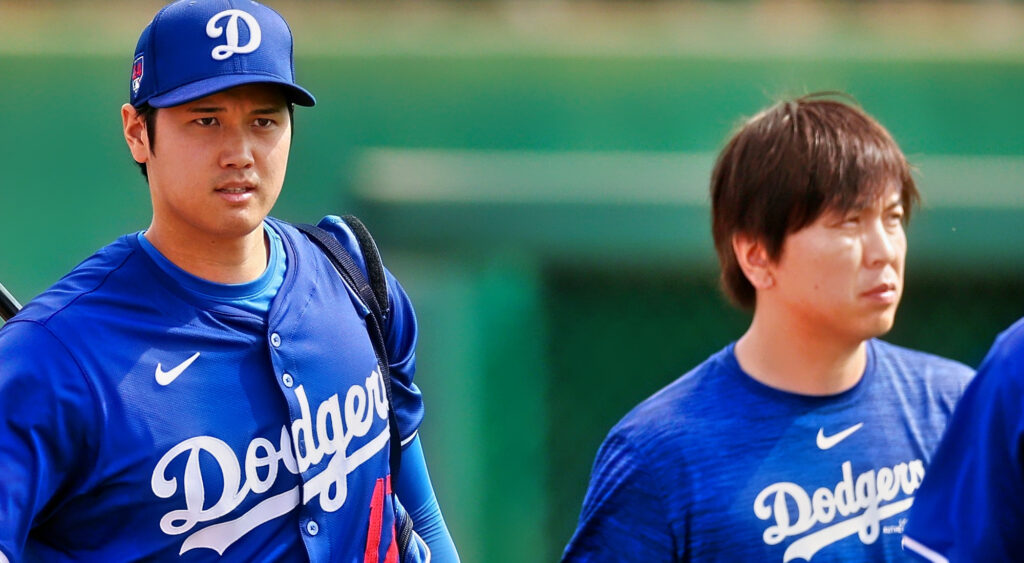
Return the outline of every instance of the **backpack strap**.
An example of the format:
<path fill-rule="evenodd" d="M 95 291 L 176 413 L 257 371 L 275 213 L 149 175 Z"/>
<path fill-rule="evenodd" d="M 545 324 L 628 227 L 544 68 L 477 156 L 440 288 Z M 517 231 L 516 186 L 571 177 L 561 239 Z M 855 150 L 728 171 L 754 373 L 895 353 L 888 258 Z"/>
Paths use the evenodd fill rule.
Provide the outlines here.
<path fill-rule="evenodd" d="M 382 319 L 386 320 L 390 315 L 390 304 L 383 264 L 376 244 L 365 225 L 355 215 L 345 215 L 341 217 L 356 236 L 360 248 L 364 257 L 370 286 L 380 308 Z"/>
<path fill-rule="evenodd" d="M 393 481 L 397 477 L 401 461 L 401 440 L 393 400 L 389 364 L 383 330 L 389 309 L 389 304 L 383 266 L 375 244 L 367 229 L 358 219 L 350 215 L 343 218 L 356 235 L 365 260 L 370 281 L 351 255 L 334 236 L 320 227 L 308 224 L 298 224 L 294 225 L 323 250 L 344 280 L 354 289 L 361 300 L 370 309 L 370 314 L 366 319 L 367 328 L 378 362 L 388 401 L 388 415 L 390 431 L 390 467 Z"/>

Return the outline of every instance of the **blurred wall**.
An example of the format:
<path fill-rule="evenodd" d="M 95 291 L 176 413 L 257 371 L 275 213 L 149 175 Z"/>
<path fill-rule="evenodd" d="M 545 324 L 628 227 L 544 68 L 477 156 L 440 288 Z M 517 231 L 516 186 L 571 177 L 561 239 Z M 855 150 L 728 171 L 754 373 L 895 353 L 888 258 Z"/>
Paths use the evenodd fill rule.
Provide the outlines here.
<path fill-rule="evenodd" d="M 377 3 L 279 2 L 295 31 L 298 79 L 318 97 L 318 107 L 298 109 L 288 180 L 275 215 L 308 222 L 326 213 L 358 212 L 377 235 L 385 259 L 415 301 L 421 324 L 419 375 L 428 410 L 422 435 L 440 501 L 465 561 L 554 561 L 573 530 L 594 454 L 606 430 L 633 405 L 739 335 L 749 319 L 725 305 L 717 289 L 705 194 L 713 156 L 735 124 L 780 96 L 825 89 L 847 91 L 889 128 L 916 166 L 925 204 L 911 224 L 908 290 L 891 340 L 976 364 L 997 332 L 1024 311 L 1024 191 L 1024 136 L 1020 92 L 1024 91 L 1024 10 L 1008 5 L 744 3 Z M 162 3 L 0 2 L 0 183 L 0 280 L 24 302 L 120 233 L 144 229 L 149 220 L 147 188 L 124 147 L 117 110 L 125 98 L 136 35 Z"/>

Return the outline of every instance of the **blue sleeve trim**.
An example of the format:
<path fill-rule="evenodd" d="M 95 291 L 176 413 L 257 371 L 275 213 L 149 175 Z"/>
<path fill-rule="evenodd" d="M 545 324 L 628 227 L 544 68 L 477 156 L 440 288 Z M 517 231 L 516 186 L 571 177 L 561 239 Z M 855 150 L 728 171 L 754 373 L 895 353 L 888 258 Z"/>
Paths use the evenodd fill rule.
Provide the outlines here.
<path fill-rule="evenodd" d="M 395 492 L 412 519 L 415 530 L 428 545 L 431 555 L 431 560 L 437 563 L 459 563 L 459 557 L 440 510 L 429 476 L 419 436 L 418 435 L 403 449 L 402 468 L 395 485 Z"/>

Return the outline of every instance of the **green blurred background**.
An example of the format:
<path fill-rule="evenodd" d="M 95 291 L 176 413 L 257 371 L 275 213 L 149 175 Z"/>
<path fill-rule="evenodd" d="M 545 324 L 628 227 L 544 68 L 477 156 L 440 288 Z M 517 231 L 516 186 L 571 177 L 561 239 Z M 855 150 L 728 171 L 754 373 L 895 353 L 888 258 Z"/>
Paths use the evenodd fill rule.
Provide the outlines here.
<path fill-rule="evenodd" d="M 780 97 L 824 89 L 847 91 L 890 129 L 916 167 L 925 205 L 911 222 L 907 292 L 891 340 L 977 365 L 996 333 L 1024 312 L 1024 134 L 1024 9 L 1015 4 L 735 2 L 711 3 L 488 2 L 474 3 L 408 2 L 359 3 L 271 1 L 289 20 L 296 35 L 298 78 L 318 97 L 318 107 L 298 109 L 288 180 L 275 214 L 289 220 L 314 221 L 326 213 L 357 212 L 378 236 L 382 253 L 417 305 L 421 331 L 418 380 L 425 393 L 427 413 L 422 435 L 439 498 L 464 561 L 525 562 L 556 560 L 574 527 L 594 454 L 605 433 L 630 407 L 742 333 L 749 318 L 727 306 L 717 289 L 706 193 L 713 156 L 737 122 Z M 124 146 L 118 112 L 127 95 L 131 57 L 138 33 L 162 2 L 0 1 L 0 281 L 26 302 L 101 245 L 149 224 L 147 189 Z"/>

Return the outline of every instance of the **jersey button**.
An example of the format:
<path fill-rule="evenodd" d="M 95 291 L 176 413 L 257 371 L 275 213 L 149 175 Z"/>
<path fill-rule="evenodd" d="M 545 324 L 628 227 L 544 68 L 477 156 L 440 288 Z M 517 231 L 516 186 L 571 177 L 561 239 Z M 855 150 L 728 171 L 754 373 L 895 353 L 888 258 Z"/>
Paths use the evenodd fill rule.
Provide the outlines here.
<path fill-rule="evenodd" d="M 270 339 L 271 344 L 272 344 L 275 348 L 280 346 L 282 341 L 281 342 L 281 338 L 277 332 L 271 334 Z"/>
<path fill-rule="evenodd" d="M 319 528 L 318 524 L 315 521 L 311 520 L 306 524 L 306 531 L 310 536 L 314 536 L 318 534 Z"/>
<path fill-rule="evenodd" d="M 286 373 L 285 372 L 282 376 L 282 381 L 285 386 L 289 388 L 293 386 L 294 382 L 293 378 L 290 374 Z"/>

